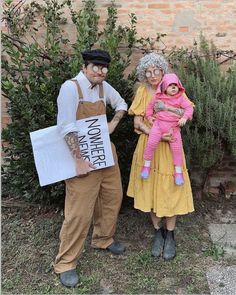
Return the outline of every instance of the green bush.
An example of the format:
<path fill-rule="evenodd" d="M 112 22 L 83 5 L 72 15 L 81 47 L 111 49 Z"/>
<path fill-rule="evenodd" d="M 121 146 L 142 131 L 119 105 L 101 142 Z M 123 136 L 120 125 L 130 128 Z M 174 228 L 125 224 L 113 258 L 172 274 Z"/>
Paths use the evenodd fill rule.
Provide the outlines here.
<path fill-rule="evenodd" d="M 64 81 L 73 77 L 78 73 L 82 63 L 81 51 L 97 46 L 110 51 L 112 62 L 109 71 L 108 80 L 120 93 L 126 100 L 131 98 L 133 94 L 133 86 L 136 74 L 132 73 L 125 79 L 124 72 L 129 65 L 131 56 L 136 42 L 136 15 L 130 14 L 130 26 L 117 26 L 117 11 L 113 0 L 108 8 L 108 18 L 103 31 L 98 31 L 98 21 L 99 17 L 96 13 L 94 0 L 83 1 L 83 6 L 79 12 L 75 12 L 70 1 L 64 1 L 60 4 L 55 0 L 46 0 L 43 6 L 39 6 L 36 2 L 26 5 L 21 2 L 15 5 L 12 1 L 5 1 L 3 16 L 7 24 L 8 34 L 3 33 L 2 38 L 4 58 L 2 64 L 3 69 L 2 88 L 4 94 L 9 100 L 9 114 L 12 121 L 2 132 L 2 139 L 9 144 L 3 146 L 5 156 L 3 166 L 3 194 L 8 194 L 33 201 L 59 202 L 64 194 L 64 186 L 63 182 L 40 188 L 34 162 L 29 132 L 55 125 L 57 112 L 56 100 L 60 86 Z M 130 136 L 132 128 L 132 122 L 130 118 L 123 121 L 117 132 L 113 136 L 121 161 L 121 168 L 126 167 L 122 173 L 125 185 L 128 177 L 127 161 L 131 154 L 123 150 L 124 144 L 127 149 L 132 149 L 134 143 L 132 139 L 135 135 Z M 77 31 L 77 40 L 73 45 L 63 34 L 63 27 L 67 20 L 63 16 L 63 11 L 67 6 L 70 10 L 72 20 Z M 121 54 L 119 47 L 126 44 Z M 112 116 L 111 109 L 108 117 Z"/>
<path fill-rule="evenodd" d="M 217 61 L 217 50 L 213 44 L 210 44 L 201 34 L 199 44 L 196 43 L 193 50 L 180 49 L 175 51 L 169 56 L 174 69 L 179 74 L 188 95 L 195 105 L 193 121 L 187 124 L 183 129 L 183 138 L 189 170 L 198 169 L 199 175 L 203 176 L 200 184 L 203 188 L 208 172 L 217 164 L 221 161 L 225 151 L 229 151 L 232 155 L 236 156 L 236 69 L 235 65 L 230 68 L 225 72 L 220 69 L 220 65 Z"/>

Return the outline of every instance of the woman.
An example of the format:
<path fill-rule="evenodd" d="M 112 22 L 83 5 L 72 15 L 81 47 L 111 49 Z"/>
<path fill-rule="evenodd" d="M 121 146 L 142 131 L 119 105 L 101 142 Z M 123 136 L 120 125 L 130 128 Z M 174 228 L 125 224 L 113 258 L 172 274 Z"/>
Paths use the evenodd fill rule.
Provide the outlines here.
<path fill-rule="evenodd" d="M 149 53 L 140 59 L 137 69 L 137 74 L 141 84 L 137 90 L 134 100 L 129 110 L 129 114 L 134 116 L 134 127 L 136 132 L 140 134 L 139 139 L 133 157 L 127 195 L 134 198 L 134 207 L 144 212 L 150 212 L 151 219 L 155 230 L 154 239 L 152 247 L 152 256 L 159 257 L 163 252 L 163 259 L 168 260 L 173 259 L 176 255 L 174 231 L 176 224 L 176 219 L 177 215 L 182 215 L 194 211 L 190 181 L 184 159 L 183 171 L 185 182 L 182 186 L 176 186 L 173 180 L 174 170 L 172 156 L 168 142 L 161 142 L 155 152 L 151 166 L 151 171 L 149 179 L 141 179 L 140 174 L 143 164 L 143 155 L 149 132 L 151 127 L 148 121 L 144 117 L 147 106 L 155 93 L 158 86 L 161 81 L 164 74 L 168 72 L 168 63 L 162 55 L 154 53 Z M 161 221 L 164 216 L 166 222 L 165 229 L 161 225 Z M 166 134 L 163 139 L 170 140 L 170 134 Z"/>

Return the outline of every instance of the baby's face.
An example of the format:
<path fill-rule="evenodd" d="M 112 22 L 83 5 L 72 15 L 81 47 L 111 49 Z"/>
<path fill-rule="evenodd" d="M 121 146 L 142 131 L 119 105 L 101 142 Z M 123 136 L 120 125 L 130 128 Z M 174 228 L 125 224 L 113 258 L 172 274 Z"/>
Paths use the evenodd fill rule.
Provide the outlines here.
<path fill-rule="evenodd" d="M 177 84 L 173 83 L 171 84 L 167 87 L 166 94 L 170 96 L 174 96 L 175 95 L 179 92 L 179 88 L 178 88 Z"/>

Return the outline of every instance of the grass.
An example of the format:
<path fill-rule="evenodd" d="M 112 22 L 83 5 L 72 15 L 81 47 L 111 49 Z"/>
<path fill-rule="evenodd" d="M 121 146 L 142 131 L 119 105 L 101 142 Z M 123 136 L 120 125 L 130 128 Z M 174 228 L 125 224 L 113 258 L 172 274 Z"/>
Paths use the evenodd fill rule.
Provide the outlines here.
<path fill-rule="evenodd" d="M 212 244 L 211 246 L 204 251 L 204 255 L 207 256 L 212 256 L 214 260 L 218 260 L 224 256 L 225 252 L 224 248 L 221 246 L 217 246 L 219 245 Z"/>
<path fill-rule="evenodd" d="M 172 261 L 167 262 L 160 258 L 153 258 L 150 251 L 153 232 L 151 222 L 148 215 L 133 209 L 131 202 L 127 201 L 122 208 L 119 218 L 116 238 L 126 244 L 127 250 L 123 256 L 115 256 L 105 251 L 90 248 L 91 230 L 86 242 L 84 251 L 78 262 L 78 271 L 80 278 L 80 284 L 75 288 L 67 289 L 62 286 L 53 271 L 53 262 L 57 253 L 59 244 L 59 233 L 63 218 L 58 210 L 51 208 L 38 209 L 34 207 L 20 208 L 3 208 L 2 213 L 2 294 L 182 294 L 186 293 L 209 294 L 206 276 L 206 271 L 217 262 L 214 258 L 222 259 L 221 252 L 212 245 L 204 219 L 201 212 L 179 217 L 176 232 L 177 250 L 177 257 Z M 205 246 L 204 252 L 202 248 L 203 242 Z"/>

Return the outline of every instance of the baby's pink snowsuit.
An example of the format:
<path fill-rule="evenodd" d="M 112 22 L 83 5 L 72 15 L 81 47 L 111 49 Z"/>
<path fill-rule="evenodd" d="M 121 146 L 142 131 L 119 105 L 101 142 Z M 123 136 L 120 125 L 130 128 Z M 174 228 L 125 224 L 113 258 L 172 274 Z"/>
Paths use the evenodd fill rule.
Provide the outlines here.
<path fill-rule="evenodd" d="M 178 124 L 180 117 L 170 111 L 164 110 L 165 111 L 160 111 L 156 114 L 156 118 L 150 131 L 148 141 L 145 148 L 144 153 L 144 160 L 151 160 L 153 156 L 154 152 L 158 145 L 161 140 L 163 133 L 167 133 L 172 132 L 172 137 L 173 141 L 169 142 L 173 158 L 173 162 L 175 166 L 183 166 L 182 147 L 182 140 L 181 135 L 180 128 Z M 172 73 L 164 75 L 163 79 L 158 87 L 155 95 L 147 107 L 146 114 L 147 118 L 155 115 L 154 112 L 154 106 L 158 99 L 166 105 L 177 108 L 180 108 L 184 110 L 184 113 L 182 117 L 188 120 L 192 119 L 193 112 L 193 108 L 191 102 L 183 95 L 185 90 L 180 81 L 176 75 Z M 179 91 L 176 95 L 170 96 L 165 94 L 167 87 L 173 83 L 177 84 Z"/>

